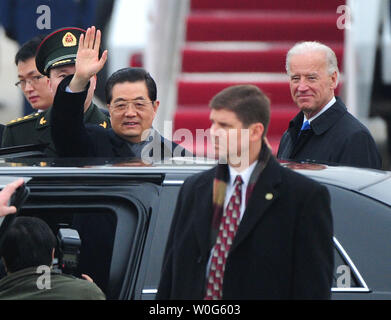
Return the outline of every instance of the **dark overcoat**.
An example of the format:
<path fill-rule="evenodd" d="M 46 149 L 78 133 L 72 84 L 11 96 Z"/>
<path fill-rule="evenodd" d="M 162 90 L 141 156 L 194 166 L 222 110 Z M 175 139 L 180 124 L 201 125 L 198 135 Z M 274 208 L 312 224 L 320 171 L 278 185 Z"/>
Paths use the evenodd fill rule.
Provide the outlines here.
<path fill-rule="evenodd" d="M 223 285 L 223 299 L 326 299 L 330 297 L 333 271 L 333 227 L 328 190 L 316 182 L 281 166 L 272 156 L 261 174 L 249 200 L 227 259 Z M 178 200 L 165 253 L 157 299 L 204 299 L 207 264 L 211 248 L 210 241 L 210 228 L 212 216 L 212 192 L 216 168 L 197 174 L 187 179 L 181 189 Z"/>
<path fill-rule="evenodd" d="M 282 136 L 277 154 L 277 158 L 284 160 L 305 161 L 324 163 L 334 165 L 344 165 L 358 167 L 381 169 L 382 164 L 380 155 L 375 142 L 369 131 L 363 124 L 347 111 L 346 107 L 339 97 L 336 97 L 336 102 L 325 112 L 311 122 L 311 128 L 299 136 L 299 132 L 303 122 L 303 113 L 299 112 L 295 118 L 291 121 L 287 130 Z"/>

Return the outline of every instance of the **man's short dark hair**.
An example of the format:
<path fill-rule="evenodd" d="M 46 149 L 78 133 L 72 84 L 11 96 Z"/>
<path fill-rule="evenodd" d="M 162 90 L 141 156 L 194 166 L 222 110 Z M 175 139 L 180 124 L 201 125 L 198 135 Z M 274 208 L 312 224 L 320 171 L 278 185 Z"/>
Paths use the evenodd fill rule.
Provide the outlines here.
<path fill-rule="evenodd" d="M 41 265 L 51 266 L 52 262 L 52 251 L 56 244 L 56 239 L 50 227 L 42 220 L 35 217 L 16 217 L 7 230 L 4 235 L 2 243 L 0 245 L 0 254 L 3 258 L 8 272 L 12 273 L 29 267 L 37 267 Z"/>
<path fill-rule="evenodd" d="M 210 103 L 210 108 L 217 110 L 225 109 L 234 112 L 243 125 L 247 127 L 252 124 L 258 122 L 262 123 L 264 127 L 263 137 L 266 135 L 270 120 L 270 100 L 259 88 L 253 85 L 236 85 L 224 89 L 213 97 Z"/>
<path fill-rule="evenodd" d="M 112 74 L 108 79 L 106 83 L 105 88 L 106 103 L 110 104 L 112 97 L 112 91 L 115 84 L 119 83 L 130 82 L 132 83 L 140 81 L 144 81 L 146 85 L 148 92 L 149 97 L 151 101 L 157 101 L 157 89 L 156 84 L 154 80 L 151 76 L 145 69 L 141 68 L 131 68 L 127 67 L 129 68 L 124 68 L 117 71 Z"/>
<path fill-rule="evenodd" d="M 15 57 L 15 63 L 17 66 L 19 62 L 24 62 L 31 58 L 35 58 L 37 50 L 40 44 L 44 38 L 46 36 L 42 35 L 38 35 L 30 40 L 23 44 L 16 54 Z"/>

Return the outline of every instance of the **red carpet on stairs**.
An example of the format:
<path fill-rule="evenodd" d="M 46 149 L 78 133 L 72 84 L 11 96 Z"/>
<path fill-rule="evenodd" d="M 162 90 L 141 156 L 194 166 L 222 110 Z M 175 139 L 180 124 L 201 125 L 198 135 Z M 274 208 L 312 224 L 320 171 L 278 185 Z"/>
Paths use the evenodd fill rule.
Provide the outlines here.
<path fill-rule="evenodd" d="M 288 82 L 240 82 L 242 81 L 230 82 L 227 81 L 223 82 L 191 82 L 187 80 L 178 80 L 178 105 L 184 108 L 189 105 L 202 105 L 207 106 L 212 97 L 220 91 L 229 86 L 240 84 L 253 84 L 257 86 L 266 94 L 267 94 L 273 105 L 278 104 L 291 104 L 291 97 Z"/>
<path fill-rule="evenodd" d="M 314 13 L 308 14 L 309 13 L 293 15 L 290 13 L 271 13 L 267 14 L 247 13 L 226 13 L 222 14 L 214 13 L 198 13 L 190 16 L 187 20 L 187 37 L 188 41 L 277 41 L 298 41 L 298 36 L 303 40 L 310 40 L 315 39 L 321 41 L 342 41 L 343 37 L 343 32 L 329 32 L 331 29 L 336 28 L 336 13 L 322 15 Z"/>
<path fill-rule="evenodd" d="M 342 71 L 344 31 L 337 28 L 336 23 L 338 18 L 337 9 L 339 5 L 345 5 L 345 0 L 276 0 L 270 1 L 248 0 L 191 0 L 190 11 L 186 20 L 186 40 L 182 49 L 182 71 L 177 82 L 178 89 L 177 108 L 174 118 L 174 131 L 181 128 L 190 130 L 195 135 L 197 129 L 206 129 L 210 127 L 208 103 L 215 94 L 228 86 L 243 83 L 250 83 L 259 87 L 271 99 L 271 121 L 268 132 L 268 139 L 272 146 L 273 152 L 276 153 L 281 136 L 291 120 L 299 111 L 293 103 L 290 95 L 288 78 L 285 74 L 285 54 L 296 41 L 321 41 L 333 48 L 336 53 L 340 69 Z M 208 141 L 182 141 L 182 145 L 189 148 L 200 156 L 204 155 L 204 148 Z"/>
<path fill-rule="evenodd" d="M 295 11 L 299 12 L 302 11 L 311 12 L 315 11 L 330 12 L 336 12 L 336 8 L 340 5 L 345 3 L 345 1 L 337 0 L 191 0 L 191 10 L 233 10 L 237 11 L 244 10 L 258 10 Z"/>
<path fill-rule="evenodd" d="M 285 60 L 286 54 L 290 47 L 289 45 L 279 45 L 257 50 L 243 47 L 241 50 L 222 50 L 220 49 L 210 50 L 201 46 L 197 48 L 187 45 L 182 52 L 183 59 L 182 62 L 182 71 L 185 72 L 276 72 L 285 73 Z M 343 45 L 332 43 L 328 44 L 336 53 L 338 61 L 342 62 Z"/>

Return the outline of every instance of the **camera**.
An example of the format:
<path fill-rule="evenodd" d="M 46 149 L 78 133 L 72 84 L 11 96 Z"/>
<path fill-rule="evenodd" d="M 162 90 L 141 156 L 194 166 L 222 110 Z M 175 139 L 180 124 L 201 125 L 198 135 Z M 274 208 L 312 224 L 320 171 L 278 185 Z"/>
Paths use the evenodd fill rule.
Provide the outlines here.
<path fill-rule="evenodd" d="M 64 228 L 60 228 L 57 233 L 58 247 L 58 266 L 61 271 L 66 274 L 75 275 L 76 271 L 78 267 L 80 251 L 81 244 L 81 240 L 79 234 L 76 229 Z"/>

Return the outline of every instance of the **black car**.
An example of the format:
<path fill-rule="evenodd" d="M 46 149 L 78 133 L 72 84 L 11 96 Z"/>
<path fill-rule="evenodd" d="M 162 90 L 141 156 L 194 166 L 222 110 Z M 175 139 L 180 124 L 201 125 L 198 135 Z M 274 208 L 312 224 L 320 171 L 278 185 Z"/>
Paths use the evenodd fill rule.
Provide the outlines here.
<path fill-rule="evenodd" d="M 102 289 L 109 299 L 126 299 L 145 300 L 154 299 L 157 290 L 164 251 L 179 189 L 188 176 L 212 167 L 215 162 L 204 160 L 196 161 L 192 159 L 181 164 L 155 164 L 151 166 L 123 159 L 114 162 L 104 159 L 94 159 L 93 163 L 75 159 L 59 160 L 29 159 L 0 159 L 0 183 L 1 187 L 17 177 L 25 177 L 30 193 L 18 214 L 26 216 L 36 216 L 45 220 L 57 235 L 60 228 L 69 228 L 77 230 L 82 241 L 76 274 L 81 272 L 89 274 Z M 282 163 L 287 167 L 316 180 L 327 186 L 331 195 L 334 224 L 335 264 L 332 299 L 391 299 L 391 283 L 388 279 L 391 268 L 390 236 L 391 232 L 391 172 L 342 167 L 336 167 L 314 164 Z"/>

